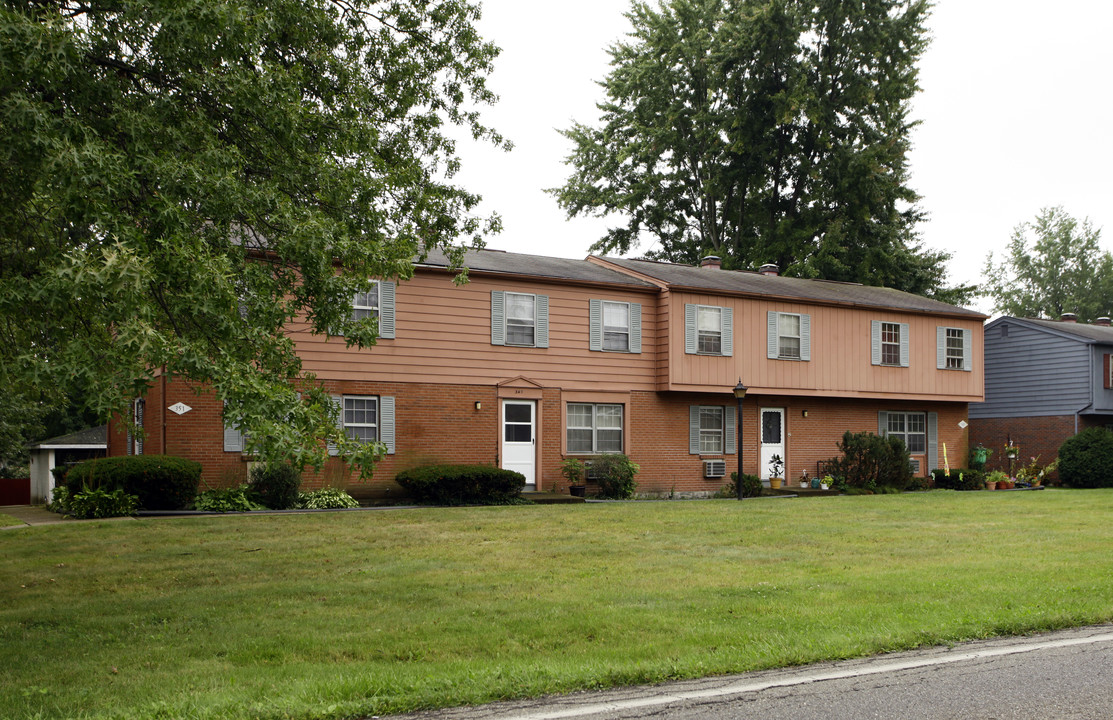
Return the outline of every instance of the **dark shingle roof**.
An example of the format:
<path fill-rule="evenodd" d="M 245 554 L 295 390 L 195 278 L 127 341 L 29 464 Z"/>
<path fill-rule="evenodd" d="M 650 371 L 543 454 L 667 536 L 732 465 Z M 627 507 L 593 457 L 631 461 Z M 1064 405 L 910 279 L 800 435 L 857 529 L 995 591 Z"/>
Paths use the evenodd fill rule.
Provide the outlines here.
<path fill-rule="evenodd" d="M 92 445 L 107 447 L 107 424 L 95 427 L 84 429 L 76 432 L 44 440 L 28 445 L 28 449 L 51 448 L 61 448 Z"/>
<path fill-rule="evenodd" d="M 1098 343 L 1106 343 L 1113 344 L 1113 327 L 1049 320 L 1005 317 L 995 321 L 993 325 L 1009 321 L 1017 321 L 1023 324 L 1028 324 L 1080 338 L 1089 344 Z"/>
<path fill-rule="evenodd" d="M 653 284 L 585 260 L 579 260 L 486 250 L 467 250 L 464 264 L 471 271 L 537 277 L 644 288 L 653 288 Z M 448 262 L 442 251 L 433 251 L 425 261 L 417 264 L 419 266 L 447 268 Z"/>
<path fill-rule="evenodd" d="M 870 286 L 852 283 L 763 275 L 756 272 L 723 270 L 651 261 L 620 258 L 600 258 L 607 262 L 664 281 L 672 287 L 706 292 L 762 296 L 834 304 L 875 307 L 912 312 L 966 316 L 973 318 L 986 318 L 984 314 L 921 296 L 889 288 Z"/>

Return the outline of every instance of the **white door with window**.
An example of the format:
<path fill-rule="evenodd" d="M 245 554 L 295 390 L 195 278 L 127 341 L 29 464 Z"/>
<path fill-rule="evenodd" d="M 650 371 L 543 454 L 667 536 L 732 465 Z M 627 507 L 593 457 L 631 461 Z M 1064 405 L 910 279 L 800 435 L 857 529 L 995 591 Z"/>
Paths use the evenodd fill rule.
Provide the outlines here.
<path fill-rule="evenodd" d="M 784 417 L 785 413 L 784 408 L 760 408 L 760 476 L 764 481 L 771 477 L 770 464 L 774 455 L 779 456 L 783 462 L 786 456 Z M 781 465 L 781 478 L 786 477 L 786 467 Z"/>
<path fill-rule="evenodd" d="M 501 445 L 501 468 L 519 472 L 526 477 L 526 490 L 534 490 L 536 486 L 536 401 L 528 400 L 502 400 Z"/>

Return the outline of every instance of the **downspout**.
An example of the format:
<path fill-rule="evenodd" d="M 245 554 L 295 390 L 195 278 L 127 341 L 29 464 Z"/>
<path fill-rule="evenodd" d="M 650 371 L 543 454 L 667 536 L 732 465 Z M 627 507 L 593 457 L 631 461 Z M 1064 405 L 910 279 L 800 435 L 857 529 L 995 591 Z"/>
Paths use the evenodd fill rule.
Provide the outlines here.
<path fill-rule="evenodd" d="M 160 411 L 161 421 L 161 454 L 168 455 L 166 444 L 167 432 L 167 396 L 166 369 L 164 365 L 161 380 L 162 390 L 161 395 L 162 399 Z"/>
<path fill-rule="evenodd" d="M 1090 402 L 1075 412 L 1074 417 L 1074 434 L 1077 435 L 1079 431 L 1079 417 L 1081 412 L 1085 410 L 1093 407 L 1095 401 L 1094 394 L 1094 345 L 1087 345 L 1088 350 L 1089 380 L 1088 384 L 1089 388 Z"/>

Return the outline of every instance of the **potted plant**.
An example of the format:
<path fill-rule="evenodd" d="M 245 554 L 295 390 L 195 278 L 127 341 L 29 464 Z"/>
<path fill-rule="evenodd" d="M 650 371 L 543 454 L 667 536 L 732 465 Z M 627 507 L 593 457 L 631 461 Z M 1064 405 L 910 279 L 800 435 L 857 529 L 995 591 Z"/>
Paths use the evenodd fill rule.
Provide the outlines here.
<path fill-rule="evenodd" d="M 810 481 L 807 469 L 802 470 L 799 482 L 802 489 L 810 488 Z"/>
<path fill-rule="evenodd" d="M 986 479 L 986 490 L 995 490 L 1001 482 L 1007 481 L 1008 477 L 1003 471 L 997 470 L 990 472 Z"/>
<path fill-rule="evenodd" d="M 586 497 L 586 484 L 585 479 L 586 466 L 584 462 L 577 458 L 567 458 L 561 462 L 560 470 L 561 475 L 567 480 L 570 495 L 580 497 Z"/>
<path fill-rule="evenodd" d="M 770 473 L 770 487 L 773 489 L 780 489 L 781 485 L 781 473 L 784 466 L 784 462 L 780 455 L 774 454 L 771 458 L 769 463 Z"/>

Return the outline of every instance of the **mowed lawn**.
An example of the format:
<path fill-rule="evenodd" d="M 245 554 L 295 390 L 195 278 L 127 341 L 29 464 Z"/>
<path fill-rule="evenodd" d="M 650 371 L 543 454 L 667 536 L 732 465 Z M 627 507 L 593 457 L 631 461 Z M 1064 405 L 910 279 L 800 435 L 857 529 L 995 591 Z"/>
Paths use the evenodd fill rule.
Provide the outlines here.
<path fill-rule="evenodd" d="M 1049 491 L 950 493 L 789 500 L 654 502 L 549 506 L 400 510 L 274 516 L 125 520 L 68 524 L 0 532 L 0 716 L 18 718 L 331 718 L 364 716 L 564 691 L 742 671 L 869 654 L 981 637 L 1113 620 L 1113 491 Z"/>

